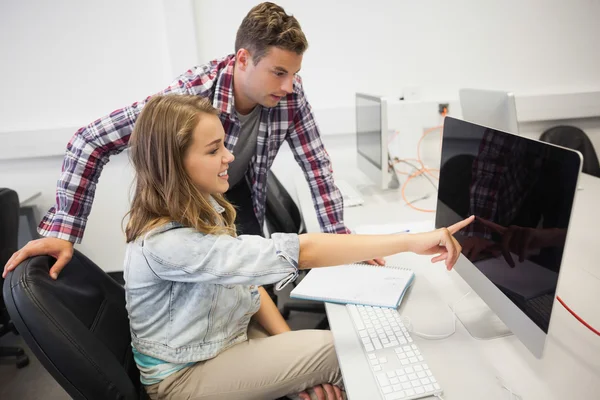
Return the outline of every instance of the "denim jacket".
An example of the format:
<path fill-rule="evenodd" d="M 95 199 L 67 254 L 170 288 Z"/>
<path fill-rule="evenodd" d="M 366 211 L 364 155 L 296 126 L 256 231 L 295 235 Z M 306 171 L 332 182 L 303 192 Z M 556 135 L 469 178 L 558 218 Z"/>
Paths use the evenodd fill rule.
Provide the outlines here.
<path fill-rule="evenodd" d="M 234 237 L 227 235 L 208 235 L 172 222 L 154 229 L 127 246 L 124 269 L 127 309 L 129 314 L 132 343 L 139 352 L 168 362 L 183 363 L 210 359 L 231 346 L 247 340 L 247 328 L 251 317 L 260 308 L 260 296 L 256 286 L 279 282 L 277 289 L 281 288 L 298 276 L 299 238 L 294 234 L 273 234 L 271 239 L 248 235 Z"/>

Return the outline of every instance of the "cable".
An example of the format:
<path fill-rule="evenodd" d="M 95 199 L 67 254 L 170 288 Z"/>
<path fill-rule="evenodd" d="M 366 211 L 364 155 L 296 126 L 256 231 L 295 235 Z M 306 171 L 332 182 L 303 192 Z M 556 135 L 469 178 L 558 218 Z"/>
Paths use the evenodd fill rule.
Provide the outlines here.
<path fill-rule="evenodd" d="M 435 398 L 436 397 L 440 400 L 444 400 L 441 394 L 435 394 Z"/>
<path fill-rule="evenodd" d="M 413 335 L 413 334 L 424 339 L 431 340 L 438 340 L 445 339 L 453 335 L 456 331 L 456 317 L 455 308 L 457 304 L 469 295 L 472 291 L 469 291 L 451 305 L 449 305 L 452 313 L 452 321 L 453 325 L 452 332 L 447 334 L 439 335 L 432 335 L 414 331 L 411 321 L 409 317 L 401 316 L 401 318 L 408 331 Z M 404 320 L 408 321 L 405 324 Z"/>
<path fill-rule="evenodd" d="M 513 391 L 512 389 L 507 386 L 503 379 L 498 376 L 496 376 L 496 378 L 501 387 L 505 389 L 510 393 L 511 399 L 512 400 L 522 400 L 522 397 L 514 392 Z"/>
<path fill-rule="evenodd" d="M 594 328 L 579 316 L 569 307 L 566 304 L 560 297 L 561 296 L 556 296 L 557 299 L 562 306 L 574 317 L 581 323 L 594 333 L 599 336 L 600 336 L 600 332 Z"/>

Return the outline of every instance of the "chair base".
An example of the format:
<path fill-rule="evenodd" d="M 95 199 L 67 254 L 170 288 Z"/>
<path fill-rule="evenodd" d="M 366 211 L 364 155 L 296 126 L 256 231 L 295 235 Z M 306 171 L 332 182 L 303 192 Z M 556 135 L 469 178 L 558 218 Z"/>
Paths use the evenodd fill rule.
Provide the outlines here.
<path fill-rule="evenodd" d="M 17 368 L 23 368 L 29 364 L 29 359 L 22 348 L 16 347 L 0 347 L 0 358 L 15 357 L 15 363 Z"/>

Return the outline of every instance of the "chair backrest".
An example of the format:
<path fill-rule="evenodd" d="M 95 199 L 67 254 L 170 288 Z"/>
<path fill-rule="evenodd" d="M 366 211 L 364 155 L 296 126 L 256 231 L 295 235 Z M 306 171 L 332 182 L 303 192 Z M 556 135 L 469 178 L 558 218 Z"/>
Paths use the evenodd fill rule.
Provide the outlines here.
<path fill-rule="evenodd" d="M 265 217 L 269 233 L 281 232 L 284 233 L 306 233 L 301 214 L 296 204 L 283 185 L 277 178 L 273 172 L 269 170 L 267 180 L 267 193 Z"/>
<path fill-rule="evenodd" d="M 18 248 L 19 209 L 20 208 L 19 199 L 17 193 L 13 190 L 5 188 L 0 188 L 0 266 L 3 267 L 10 257 Z"/>
<path fill-rule="evenodd" d="M 132 355 L 128 316 L 126 310 L 124 289 L 84 255 L 76 251 L 73 257 L 55 282 L 49 276 L 49 270 L 55 260 L 48 256 L 40 256 L 27 259 L 7 276 L 3 290 L 6 306 L 14 324 L 32 351 L 48 371 L 73 399 L 134 399 L 145 398 L 145 391 L 140 388 L 139 374 Z"/>
<path fill-rule="evenodd" d="M 600 164 L 595 150 L 592 143 L 587 135 L 579 128 L 572 126 L 557 126 L 549 129 L 542 133 L 540 140 L 579 151 L 583 156 L 583 164 L 582 168 L 583 172 L 600 178 Z"/>
<path fill-rule="evenodd" d="M 4 188 L 0 188 L 0 270 L 2 269 L 11 256 L 18 248 L 19 214 L 20 205 L 18 195 L 14 190 Z M 10 322 L 5 310 L 4 300 L 0 294 L 0 324 L 4 325 Z M 0 277 L 0 285 L 3 283 L 4 279 Z"/>

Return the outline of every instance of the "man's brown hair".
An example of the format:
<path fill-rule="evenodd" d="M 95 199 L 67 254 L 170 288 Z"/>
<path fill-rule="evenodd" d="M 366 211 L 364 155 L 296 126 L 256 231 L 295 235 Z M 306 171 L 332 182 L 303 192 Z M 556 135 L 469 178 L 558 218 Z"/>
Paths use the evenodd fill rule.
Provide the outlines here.
<path fill-rule="evenodd" d="M 243 48 L 247 50 L 251 53 L 253 63 L 256 64 L 265 56 L 271 46 L 273 46 L 302 55 L 308 47 L 308 43 L 299 23 L 295 17 L 286 14 L 285 10 L 281 7 L 271 2 L 264 2 L 252 8 L 243 20 L 237 32 L 235 46 L 236 54 L 239 49 Z"/>

